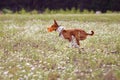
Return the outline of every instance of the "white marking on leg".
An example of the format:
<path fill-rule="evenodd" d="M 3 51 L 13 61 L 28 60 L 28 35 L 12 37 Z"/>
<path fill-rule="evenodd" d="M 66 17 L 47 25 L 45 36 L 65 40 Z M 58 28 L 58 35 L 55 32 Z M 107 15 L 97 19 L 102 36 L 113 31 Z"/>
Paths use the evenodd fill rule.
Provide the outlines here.
<path fill-rule="evenodd" d="M 72 39 L 70 43 L 70 47 L 79 48 L 79 46 L 76 41 L 76 39 L 73 35 L 72 38 Z"/>

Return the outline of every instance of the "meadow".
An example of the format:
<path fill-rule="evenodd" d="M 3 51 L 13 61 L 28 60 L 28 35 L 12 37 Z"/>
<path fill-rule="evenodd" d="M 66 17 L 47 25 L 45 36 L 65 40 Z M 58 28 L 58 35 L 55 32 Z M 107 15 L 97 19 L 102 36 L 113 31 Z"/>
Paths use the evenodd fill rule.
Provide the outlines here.
<path fill-rule="evenodd" d="M 0 80 L 120 80 L 120 14 L 34 14 L 24 14 L 26 15 L 18 14 L 1 14 L 0 17 Z M 67 29 L 74 28 L 79 28 L 84 30 L 89 33 L 92 29 L 95 33 L 95 34 L 96 35 L 88 37 L 85 41 L 80 41 L 81 45 L 80 47 L 81 49 L 81 53 L 78 52 L 78 49 L 74 48 L 68 48 L 69 42 L 59 37 L 57 32 L 55 32 L 51 33 L 47 32 L 47 27 L 48 27 L 52 24 L 54 19 L 56 19 L 59 24 L 63 26 Z"/>

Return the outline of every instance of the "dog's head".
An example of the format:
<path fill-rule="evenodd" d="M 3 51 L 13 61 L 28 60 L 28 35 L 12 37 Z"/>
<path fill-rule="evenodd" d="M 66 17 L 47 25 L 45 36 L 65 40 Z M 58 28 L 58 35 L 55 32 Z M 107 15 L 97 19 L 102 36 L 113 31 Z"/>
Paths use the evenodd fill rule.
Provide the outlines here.
<path fill-rule="evenodd" d="M 54 24 L 47 28 L 48 32 L 56 31 L 58 28 L 59 27 L 56 21 L 57 20 L 54 20 Z"/>

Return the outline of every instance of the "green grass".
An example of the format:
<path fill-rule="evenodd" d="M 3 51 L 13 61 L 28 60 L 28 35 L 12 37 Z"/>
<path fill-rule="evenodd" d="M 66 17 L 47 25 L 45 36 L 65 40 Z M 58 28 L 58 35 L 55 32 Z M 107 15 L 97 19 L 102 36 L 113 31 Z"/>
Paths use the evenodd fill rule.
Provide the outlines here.
<path fill-rule="evenodd" d="M 0 80 L 78 80 L 107 80 L 110 78 L 114 78 L 118 80 L 120 79 L 120 22 L 120 14 L 102 14 L 98 15 L 94 14 L 54 14 L 48 15 L 50 14 L 30 15 L 28 14 L 24 15 L 20 15 L 16 14 L 12 15 L 13 14 L 9 15 L 5 14 L 7 15 L 0 15 Z M 73 28 L 79 28 L 83 29 L 87 32 L 90 32 L 91 30 L 95 31 L 95 35 L 91 37 L 89 37 L 85 40 L 80 42 L 81 44 L 81 53 L 79 53 L 77 49 L 69 48 L 66 47 L 69 45 L 69 42 L 59 37 L 57 32 L 49 33 L 47 31 L 47 27 L 48 27 L 53 23 L 53 19 L 56 19 L 60 25 L 65 26 L 66 29 Z"/>

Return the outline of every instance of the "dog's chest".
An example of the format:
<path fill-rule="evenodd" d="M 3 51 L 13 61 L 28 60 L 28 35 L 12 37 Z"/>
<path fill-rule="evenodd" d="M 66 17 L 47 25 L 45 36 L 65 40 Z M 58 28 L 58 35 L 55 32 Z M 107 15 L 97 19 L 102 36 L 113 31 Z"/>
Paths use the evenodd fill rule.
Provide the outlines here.
<path fill-rule="evenodd" d="M 63 35 L 64 34 L 60 34 L 59 36 L 64 39 L 65 39 Z"/>
<path fill-rule="evenodd" d="M 59 37 L 64 38 L 64 37 L 62 33 L 64 28 L 62 27 L 64 26 L 60 26 L 57 30 L 58 34 L 59 32 Z"/>

